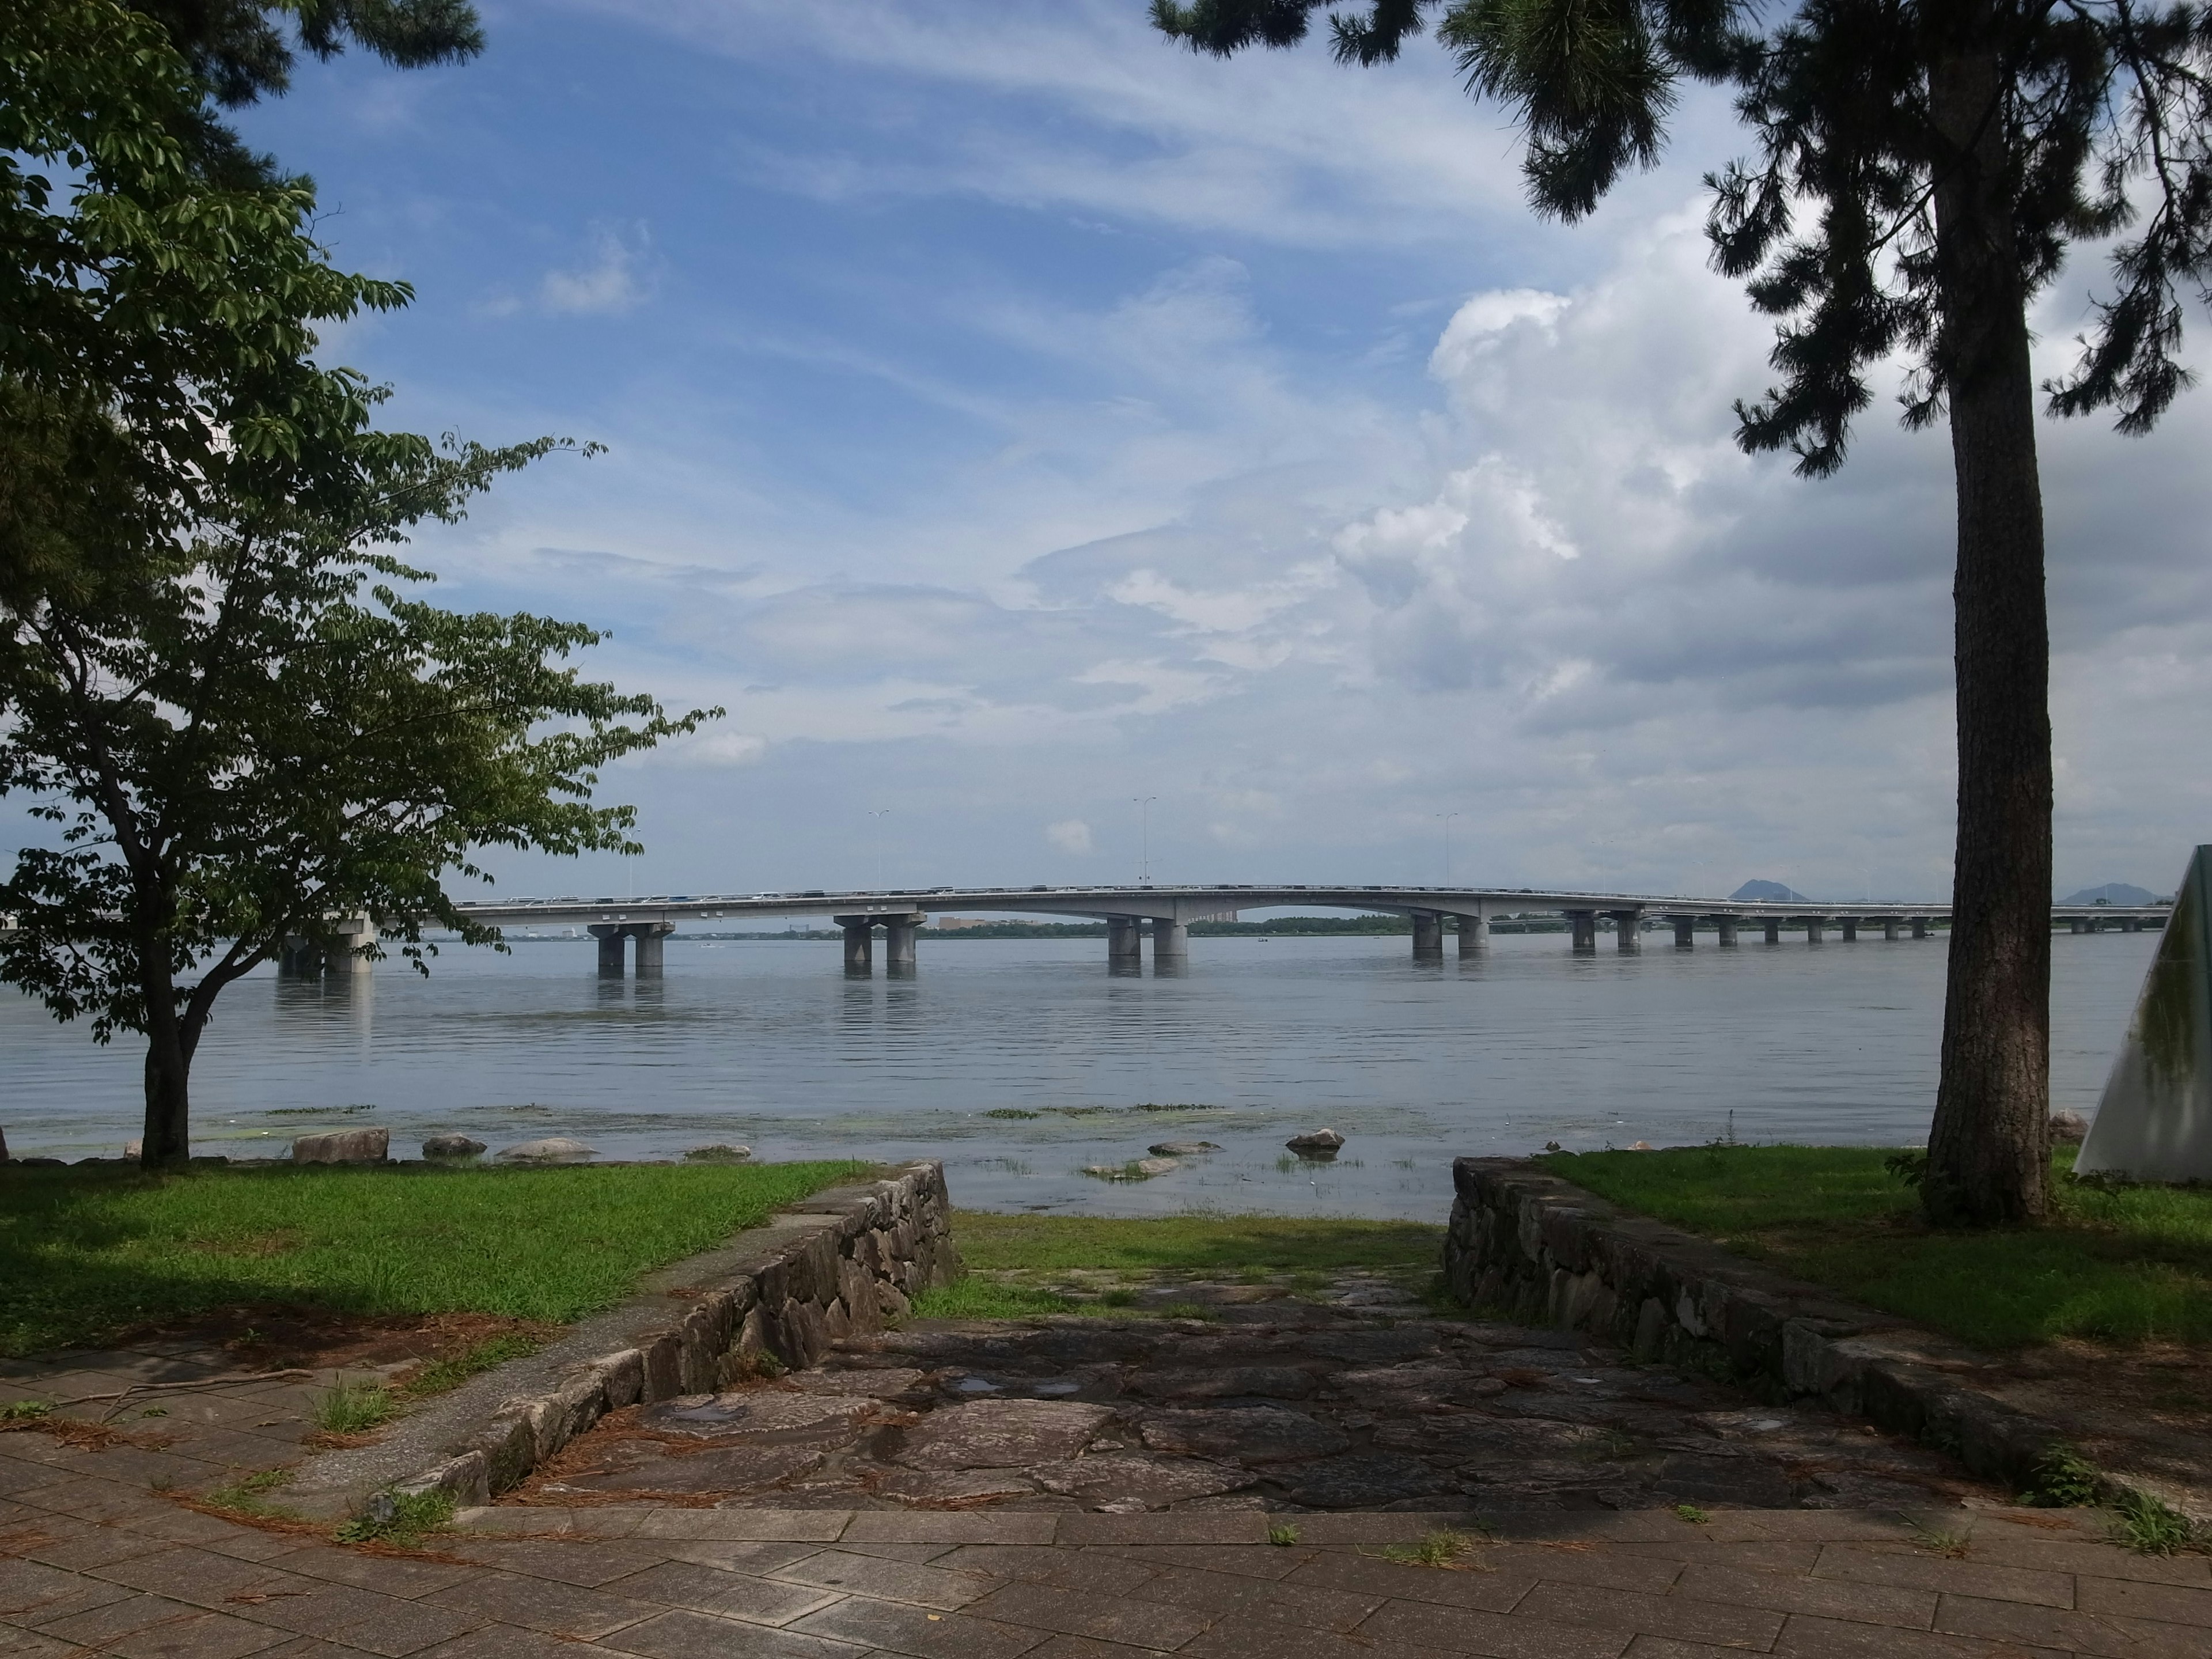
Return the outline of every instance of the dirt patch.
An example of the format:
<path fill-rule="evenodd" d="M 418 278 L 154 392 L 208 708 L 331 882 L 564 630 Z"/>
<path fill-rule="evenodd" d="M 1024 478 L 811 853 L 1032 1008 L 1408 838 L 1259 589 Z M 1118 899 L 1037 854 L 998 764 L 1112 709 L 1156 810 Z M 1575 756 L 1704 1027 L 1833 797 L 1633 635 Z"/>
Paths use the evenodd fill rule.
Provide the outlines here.
<path fill-rule="evenodd" d="M 222 1351 L 253 1370 L 380 1368 L 412 1362 L 417 1370 L 439 1361 L 459 1358 L 483 1344 L 506 1335 L 543 1341 L 558 1334 L 558 1328 L 508 1316 L 469 1312 L 379 1316 L 357 1315 L 309 1307 L 246 1306 L 137 1332 L 136 1340 L 195 1343 Z M 403 1387 L 413 1371 L 395 1377 Z"/>

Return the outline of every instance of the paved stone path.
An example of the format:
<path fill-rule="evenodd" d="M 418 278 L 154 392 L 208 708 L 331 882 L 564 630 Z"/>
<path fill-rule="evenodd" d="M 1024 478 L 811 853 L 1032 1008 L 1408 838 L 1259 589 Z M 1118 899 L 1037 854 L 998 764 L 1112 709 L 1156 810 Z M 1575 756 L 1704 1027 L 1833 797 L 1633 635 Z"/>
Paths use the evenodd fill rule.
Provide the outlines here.
<path fill-rule="evenodd" d="M 2212 1654 L 2212 1561 L 2139 1557 L 2100 1540 L 2095 1516 L 2037 1511 L 1718 1510 L 1700 1524 L 1663 1513 L 1502 1512 L 1444 1567 L 1392 1558 L 1436 1522 L 1414 1514 L 1300 1516 L 1295 1542 L 1267 1543 L 1268 1515 L 720 1510 L 638 1505 L 562 1511 L 504 1506 L 462 1516 L 465 1529 L 411 1557 L 372 1553 L 212 1517 L 169 1503 L 97 1452 L 20 1433 L 0 1438 L 0 1651 L 8 1659 L 1146 1659 L 1169 1652 L 1203 1659 L 1719 1659 L 1723 1654 L 1967 1659 L 2076 1654 L 2106 1659 L 2181 1659 Z"/>
<path fill-rule="evenodd" d="M 570 1444 L 520 1495 L 528 1504 L 654 1498 L 729 1507 L 994 1507 L 1122 1511 L 1264 1509 L 1276 1512 L 1559 1507 L 1621 1510 L 1690 1505 L 1869 1508 L 2004 1499 L 1945 1455 L 1812 1406 L 1769 1407 L 1733 1386 L 1641 1365 L 1574 1334 L 1436 1314 L 1388 1275 L 1341 1275 L 1318 1294 L 1293 1295 L 1284 1283 L 1155 1279 L 1127 1314 L 982 1322 L 912 1321 L 892 1333 L 839 1342 L 819 1367 L 740 1389 L 623 1410 Z M 1202 1318 L 1139 1316 L 1145 1302 Z"/>
<path fill-rule="evenodd" d="M 800 1455 L 771 1486 L 727 1492 L 707 1480 L 665 1502 L 618 1485 L 551 1491 L 588 1477 L 565 1465 L 524 1501 L 471 1511 L 414 1553 L 337 1546 L 309 1526 L 253 1526 L 177 1500 L 299 1455 L 309 1399 L 330 1376 L 245 1382 L 220 1352 L 164 1344 L 7 1366 L 0 1397 L 75 1401 L 80 1424 L 117 1406 L 87 1397 L 161 1381 L 210 1386 L 131 1395 L 112 1414 L 127 1439 L 75 1428 L 0 1433 L 0 1659 L 1717 1659 L 1724 1654 L 1916 1659 L 2212 1659 L 2212 1558 L 2145 1558 L 2113 1545 L 2102 1516 L 2010 1509 L 1931 1456 L 1817 1414 L 1768 1413 L 1711 1382 L 1632 1369 L 1536 1332 L 1431 1317 L 1386 1284 L 1340 1285 L 1310 1304 L 1243 1286 L 1180 1285 L 1158 1293 L 1207 1304 L 1210 1318 L 917 1324 L 792 1378 L 674 1406 L 676 1425 L 610 1433 L 617 1471 L 784 1448 Z M 1421 1490 L 1386 1513 L 1310 1505 L 1316 1471 L 1389 1455 L 1419 1466 Z M 959 1500 L 882 1489 L 884 1480 L 1006 1482 L 1018 1489 Z M 1182 1496 L 1146 1481 L 1199 1464 L 1227 1489 Z M 1688 1472 L 1715 1468 L 1729 1493 L 1677 1513 Z M 1917 1501 L 1852 1497 L 1852 1481 L 1887 1481 Z M 1070 1477 L 1085 1464 L 1119 1473 L 1101 1486 Z M 1741 1501 L 1764 1482 L 1773 1504 Z"/>

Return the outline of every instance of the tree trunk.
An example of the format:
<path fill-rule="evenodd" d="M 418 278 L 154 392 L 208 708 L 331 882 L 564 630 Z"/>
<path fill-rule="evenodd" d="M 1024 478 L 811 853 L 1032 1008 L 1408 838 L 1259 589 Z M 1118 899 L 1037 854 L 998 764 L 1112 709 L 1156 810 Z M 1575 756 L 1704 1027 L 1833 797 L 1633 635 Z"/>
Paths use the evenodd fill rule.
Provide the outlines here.
<path fill-rule="evenodd" d="M 2048 1001 L 2051 887 L 2051 773 L 2044 538 L 2026 301 L 2015 244 L 2002 63 L 1989 40 L 1984 8 L 1970 3 L 1962 26 L 1976 38 L 1939 62 L 1930 77 L 1932 114 L 1951 154 L 1939 172 L 1936 203 L 1945 329 L 1942 347 L 1956 477 L 1958 543 L 1954 597 L 1958 807 L 1954 898 L 1941 1077 L 1921 1198 L 1930 1220 L 1978 1224 L 2036 1220 L 2045 1212 L 2048 1162 Z"/>
<path fill-rule="evenodd" d="M 177 1007 L 173 981 L 165 971 L 143 974 L 148 1044 L 144 1073 L 145 1109 L 141 1148 L 142 1169 L 183 1168 L 189 1157 L 189 1072 L 196 1033 L 188 1030 L 185 1014 Z"/>

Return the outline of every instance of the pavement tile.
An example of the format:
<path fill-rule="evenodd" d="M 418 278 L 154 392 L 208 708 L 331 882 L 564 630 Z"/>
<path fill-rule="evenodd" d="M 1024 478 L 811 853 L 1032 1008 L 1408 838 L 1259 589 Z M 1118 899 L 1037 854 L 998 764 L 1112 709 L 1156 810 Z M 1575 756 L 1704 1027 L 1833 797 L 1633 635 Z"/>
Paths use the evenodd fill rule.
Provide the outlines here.
<path fill-rule="evenodd" d="M 1265 1545 L 1271 1517 L 1262 1512 L 1252 1510 L 1118 1515 L 1089 1512 L 1067 1512 L 1061 1515 L 1055 1540 L 1065 1545 L 1116 1544 Z M 1309 1522 L 1337 1517 L 1300 1517 L 1302 1530 Z"/>
<path fill-rule="evenodd" d="M 51 1484 L 53 1479 L 52 1473 L 46 1466 L 21 1460 L 0 1460 L 0 1497 L 9 1497 Z"/>
<path fill-rule="evenodd" d="M 127 1522 L 172 1508 L 169 1504 L 149 1492 L 97 1479 L 71 1475 L 41 1487 L 15 1494 L 19 1500 L 38 1507 L 91 1521 Z"/>
<path fill-rule="evenodd" d="M 2137 1554 L 2112 1544 L 1977 1533 L 1971 1541 L 1971 1559 L 2052 1572 L 2087 1575 L 2112 1579 L 2212 1588 L 2212 1557 L 2194 1554 L 2162 1557 Z"/>
<path fill-rule="evenodd" d="M 1042 1643 L 1050 1632 L 957 1613 L 931 1613 L 921 1608 L 860 1598 L 849 1598 L 808 1616 L 788 1629 L 795 1632 L 925 1659 L 1012 1659 Z"/>
<path fill-rule="evenodd" d="M 1443 1569 L 1418 1567 L 1370 1556 L 1333 1553 L 1316 1556 L 1292 1574 L 1292 1583 L 1382 1598 L 1462 1607 L 1498 1613 L 1509 1612 L 1539 1582 L 1533 1572 L 1496 1572 L 1479 1565 Z"/>
<path fill-rule="evenodd" d="M 1026 1659 L 1146 1659 L 1154 1650 L 1130 1647 L 1089 1638 L 1060 1634 L 1053 1637 L 1042 1645 L 1031 1650 Z"/>
<path fill-rule="evenodd" d="M 668 1553 L 660 1541 L 645 1542 L 626 1540 L 471 1540 L 445 1545 L 441 1552 L 496 1570 L 592 1589 L 670 1559 Z"/>
<path fill-rule="evenodd" d="M 0 1659 L 71 1659 L 84 1653 L 80 1646 L 32 1631 L 0 1622 Z"/>
<path fill-rule="evenodd" d="M 204 1611 L 185 1618 L 155 1624 L 113 1641 L 105 1650 L 128 1659 L 238 1659 L 276 1645 L 287 1639 L 281 1631 L 221 1613 Z"/>
<path fill-rule="evenodd" d="M 204 1610 L 167 1597 L 143 1595 L 127 1595 L 106 1605 L 63 1618 L 42 1620 L 39 1627 L 42 1632 L 84 1646 L 106 1646 L 118 1638 L 161 1621 L 174 1621 L 197 1616 Z"/>
<path fill-rule="evenodd" d="M 1603 1544 L 1674 1540 L 1683 1535 L 1688 1525 L 1667 1511 L 1517 1510 L 1484 1512 L 1468 1529 L 1504 1541 L 1565 1542 Z"/>
<path fill-rule="evenodd" d="M 696 1563 L 664 1562 L 623 1578 L 614 1589 L 625 1597 L 665 1607 L 680 1608 L 757 1624 L 781 1626 L 835 1601 L 837 1593 L 807 1585 L 795 1585 Z"/>
<path fill-rule="evenodd" d="M 584 1659 L 602 1650 L 532 1631 L 498 1624 L 480 1628 L 428 1650 L 421 1659 Z M 744 1650 L 726 1645 L 714 1656 L 702 1649 L 697 1659 L 724 1659 Z"/>
<path fill-rule="evenodd" d="M 1741 1659 L 1746 1650 L 1640 1634 L 1630 1643 L 1623 1659 Z"/>
<path fill-rule="evenodd" d="M 362 1553 L 353 1550 L 311 1544 L 268 1560 L 270 1568 L 305 1577 L 374 1589 L 388 1595 L 410 1598 L 423 1595 L 473 1577 L 477 1569 L 469 1565 Z"/>
<path fill-rule="evenodd" d="M 1791 1615 L 1771 1650 L 1778 1659 L 2063 1659 L 2068 1650 L 2047 1632 L 2024 1638 L 1981 1638 Z M 2014 1613 L 2032 1613 L 2047 1620 L 2068 1616 L 2009 1603 L 1991 1603 Z"/>
<path fill-rule="evenodd" d="M 1445 1513 L 1326 1513 L 1298 1516 L 1295 1521 L 1300 1544 L 1316 1546 L 1412 1543 L 1438 1531 L 1478 1532 L 1484 1523 L 1470 1511 Z M 1266 1522 L 1279 1518 L 1261 1515 L 1262 1538 Z"/>
<path fill-rule="evenodd" d="M 1356 1635 L 1374 1641 L 1490 1656 L 1493 1659 L 1616 1659 L 1630 1641 L 1631 1631 L 1555 1624 L 1531 1618 L 1499 1614 L 1474 1609 L 1392 1601 L 1364 1622 Z"/>
<path fill-rule="evenodd" d="M 414 1605 L 439 1607 L 475 1620 L 507 1623 L 562 1637 L 594 1640 L 653 1615 L 660 1609 L 648 1603 L 548 1580 L 487 1571 L 423 1599 Z"/>
<path fill-rule="evenodd" d="M 1685 1567 L 1672 1592 L 1674 1596 L 1705 1602 L 1922 1630 L 1931 1627 L 1937 1593 L 1929 1589 L 1859 1583 L 1844 1583 L 1692 1564 Z"/>
<path fill-rule="evenodd" d="M 964 1607 L 993 1589 L 994 1580 L 981 1571 L 957 1570 L 880 1559 L 830 1548 L 776 1571 L 778 1579 L 851 1595 L 911 1603 L 945 1612 Z"/>
<path fill-rule="evenodd" d="M 1358 1593 L 1295 1580 L 1269 1581 L 1184 1568 L 1167 1567 L 1130 1593 L 1133 1599 L 1164 1603 L 1220 1618 L 1258 1618 L 1349 1632 L 1388 1598 L 1379 1592 Z"/>
<path fill-rule="evenodd" d="M 73 1572 L 26 1559 L 0 1559 L 0 1616 L 26 1614 L 106 1589 L 97 1581 L 88 1581 Z M 114 1594 L 99 1597 L 101 1601 L 116 1599 Z"/>
<path fill-rule="evenodd" d="M 927 1512 L 865 1511 L 852 1514 L 842 1534 L 829 1541 L 1048 1544 L 1054 1542 L 1055 1528 L 1063 1519 L 1090 1518 L 1062 1516 L 1054 1512 Z"/>
<path fill-rule="evenodd" d="M 1097 1546 L 1082 1553 L 1086 1559 L 1114 1557 L 1158 1566 L 1179 1566 L 1267 1580 L 1284 1578 L 1317 1553 L 1303 1546 L 1241 1545 L 1166 1545 Z"/>
<path fill-rule="evenodd" d="M 1727 1542 L 1776 1540 L 1826 1542 L 1911 1540 L 1922 1534 L 1900 1514 L 1893 1511 L 1834 1510 L 1715 1510 L 1697 1529 L 1715 1541 Z M 1964 1531 L 1969 1518 L 1966 1511 L 1951 1511 L 1942 1525 L 1930 1518 L 1925 1530 Z"/>
<path fill-rule="evenodd" d="M 659 1546 L 665 1550 L 670 1559 L 765 1577 L 778 1568 L 816 1553 L 817 1547 L 810 1543 L 762 1542 L 706 1540 L 666 1540 Z"/>
<path fill-rule="evenodd" d="M 1224 1621 L 1192 1640 L 1180 1652 L 1194 1659 L 1442 1659 L 1443 1650 L 1380 1640 L 1364 1635 L 1347 1636 L 1276 1624 L 1261 1625 L 1252 1621 Z"/>
<path fill-rule="evenodd" d="M 1645 1557 L 1686 1564 L 1693 1561 L 1759 1571 L 1809 1574 L 1826 1545 L 1815 1541 L 1763 1540 L 1721 1543 L 1693 1539 L 1686 1540 L 1649 1543 L 1626 1543 L 1607 1547 L 1604 1556 L 1616 1560 L 1630 1557 Z"/>
<path fill-rule="evenodd" d="M 2102 1613 L 2063 1610 L 1946 1595 L 1935 1620 L 1937 1630 L 1956 1636 L 2042 1644 L 2085 1655 L 2113 1656 L 2118 1659 L 2212 1659 L 2212 1631 Z"/>
<path fill-rule="evenodd" d="M 1515 1615 L 1563 1625 L 1585 1626 L 1764 1651 L 1781 1630 L 1784 1615 L 1761 1609 L 1700 1602 L 1676 1595 L 1653 1595 L 1580 1585 L 1540 1583 L 1515 1608 Z"/>
<path fill-rule="evenodd" d="M 2074 1605 L 2075 1581 L 2072 1575 L 1981 1563 L 1970 1559 L 1955 1560 L 1899 1547 L 1826 1545 L 1810 1577 L 1857 1583 L 1901 1586 L 2064 1608 Z"/>
<path fill-rule="evenodd" d="M 654 1659 L 863 1659 L 866 1647 L 777 1629 L 715 1619 L 688 1611 L 671 1611 L 623 1632 L 619 1638 L 624 1650 Z M 447 1655 L 442 1649 L 430 1659 L 556 1659 L 531 1652 Z M 557 1659 L 574 1659 L 574 1648 Z"/>
<path fill-rule="evenodd" d="M 632 1535 L 640 1539 L 668 1539 L 694 1540 L 833 1542 L 846 1530 L 854 1517 L 848 1511 L 737 1510 L 701 1510 L 664 1508 L 644 1514 Z"/>
<path fill-rule="evenodd" d="M 98 1577 L 148 1593 L 165 1595 L 204 1606 L 220 1603 L 225 1595 L 281 1578 L 259 1563 L 240 1560 L 196 1547 L 185 1547 L 114 1562 L 97 1570 Z"/>
<path fill-rule="evenodd" d="M 1018 1582 L 1000 1587 L 971 1606 L 975 1615 L 1045 1631 L 1163 1650 L 1174 1650 L 1215 1621 L 1213 1614 L 1182 1606 L 1028 1582 Z"/>
<path fill-rule="evenodd" d="M 446 1641 L 487 1620 L 467 1613 L 355 1587 L 287 1575 L 277 1589 L 236 1592 L 224 1598 L 239 1616 L 296 1633 L 320 1637 L 393 1659 Z"/>
<path fill-rule="evenodd" d="M 938 1564 L 945 1570 L 988 1575 L 993 1578 L 1043 1583 L 1111 1595 L 1127 1593 L 1154 1575 L 1154 1565 L 1124 1558 L 1122 1553 L 1042 1546 L 964 1545 L 938 1559 Z"/>
<path fill-rule="evenodd" d="M 2085 1613 L 2117 1614 L 2212 1629 L 2212 1589 L 2129 1582 L 2085 1576 L 2078 1577 L 2075 1606 Z"/>
<path fill-rule="evenodd" d="M 45 1531 L 45 1541 L 27 1542 L 22 1549 L 9 1552 L 49 1565 L 76 1572 L 137 1556 L 155 1553 L 170 1547 L 167 1541 L 121 1528 L 57 1518 Z"/>
<path fill-rule="evenodd" d="M 1611 1547 L 1597 1549 L 1510 1544 L 1482 1547 L 1461 1559 L 1471 1568 L 1560 1583 L 1613 1589 L 1650 1595 L 1664 1595 L 1678 1580 L 1684 1565 L 1676 1559 L 1626 1553 Z M 1802 1550 L 1809 1559 L 1816 1547 L 1784 1547 Z M 1426 1599 L 1402 1590 L 1413 1599 Z"/>
<path fill-rule="evenodd" d="M 842 1551 L 884 1559 L 927 1564 L 963 1546 L 941 1543 L 899 1543 L 862 1541 L 840 1539 L 836 1547 Z"/>

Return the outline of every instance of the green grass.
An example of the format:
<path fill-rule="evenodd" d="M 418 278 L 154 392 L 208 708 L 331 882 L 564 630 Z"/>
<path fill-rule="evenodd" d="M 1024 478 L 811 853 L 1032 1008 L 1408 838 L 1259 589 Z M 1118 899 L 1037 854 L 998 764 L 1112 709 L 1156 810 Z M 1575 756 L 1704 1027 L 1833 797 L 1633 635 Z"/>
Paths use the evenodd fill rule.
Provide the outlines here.
<path fill-rule="evenodd" d="M 1537 1160 L 1552 1172 L 1624 1206 L 1715 1239 L 1740 1253 L 1988 1348 L 2007 1349 L 2066 1337 L 2120 1346 L 2152 1340 L 2212 1342 L 2212 1189 L 2099 1186 L 2070 1178 L 2070 1152 L 2057 1160 L 2056 1214 L 2044 1227 L 1965 1231 L 1929 1230 L 1918 1221 L 1915 1193 L 1887 1171 L 1880 1147 L 1720 1146 L 1545 1156 Z"/>
<path fill-rule="evenodd" d="M 389 1390 L 382 1384 L 372 1382 L 354 1383 L 343 1382 L 315 1398 L 310 1412 L 317 1428 L 329 1434 L 347 1435 L 361 1433 L 380 1426 L 392 1418 L 398 1407 Z"/>
<path fill-rule="evenodd" d="M 145 1176 L 131 1170 L 20 1170 L 0 1172 L 0 1355 L 100 1343 L 128 1328 L 239 1306 L 307 1306 L 370 1315 L 474 1311 L 562 1324 L 621 1299 L 643 1271 L 708 1248 L 786 1205 L 869 1167 L 843 1161 L 785 1164 L 651 1165 L 529 1169 L 279 1169 Z"/>
<path fill-rule="evenodd" d="M 1137 1218 L 986 1213 L 963 1210 L 954 1217 L 954 1237 L 969 1267 L 980 1269 L 1163 1269 L 1235 1273 L 1244 1269 L 1317 1273 L 1347 1267 L 1435 1267 L 1440 1260 L 1443 1227 L 1409 1222 L 1309 1219 L 1255 1216 L 1175 1215 Z"/>

